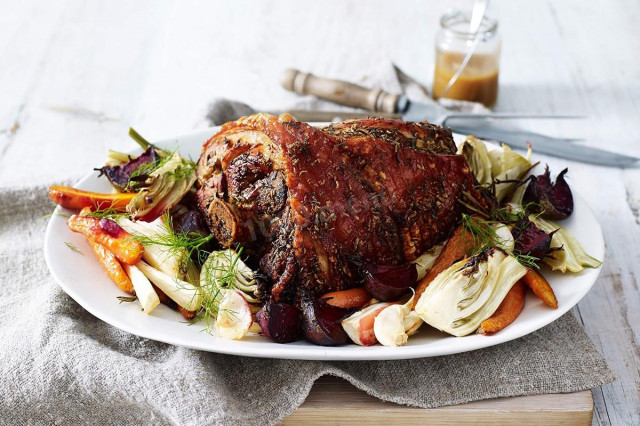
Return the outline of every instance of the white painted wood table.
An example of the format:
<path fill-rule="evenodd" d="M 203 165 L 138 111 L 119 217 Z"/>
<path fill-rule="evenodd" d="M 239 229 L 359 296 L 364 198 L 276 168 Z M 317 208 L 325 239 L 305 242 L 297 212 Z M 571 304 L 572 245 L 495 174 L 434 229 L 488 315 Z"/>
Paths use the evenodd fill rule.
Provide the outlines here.
<path fill-rule="evenodd" d="M 107 148 L 130 149 L 126 131 L 131 124 L 150 139 L 180 134 L 202 125 L 207 104 L 216 97 L 239 99 L 261 110 L 292 104 L 297 97 L 282 90 L 277 83 L 282 69 L 292 66 L 321 75 L 359 81 L 382 63 L 393 61 L 410 74 L 428 84 L 438 17 L 450 6 L 470 7 L 470 1 L 331 1 L 320 2 L 266 1 L 258 2 L 74 1 L 0 0 L 0 186 L 56 182 L 62 177 L 80 176 L 103 160 Z M 616 1 L 507 1 L 494 1 L 489 12 L 499 20 L 503 43 L 498 111 L 587 114 L 590 119 L 576 123 L 544 123 L 537 126 L 559 135 L 586 138 L 583 143 L 640 156 L 640 3 Z M 587 165 L 541 156 L 555 171 L 569 165 L 571 184 L 589 202 L 605 233 L 607 255 L 599 282 L 574 311 L 619 377 L 614 383 L 593 390 L 595 424 L 640 424 L 640 170 L 621 170 Z"/>

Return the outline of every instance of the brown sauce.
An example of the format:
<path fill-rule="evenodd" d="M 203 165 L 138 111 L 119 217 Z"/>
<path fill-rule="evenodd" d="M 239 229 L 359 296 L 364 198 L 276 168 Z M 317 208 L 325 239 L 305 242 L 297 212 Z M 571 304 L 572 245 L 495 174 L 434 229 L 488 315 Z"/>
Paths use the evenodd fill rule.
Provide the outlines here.
<path fill-rule="evenodd" d="M 446 98 L 479 102 L 490 108 L 496 102 L 498 91 L 498 66 L 496 58 L 490 55 L 476 54 L 471 58 L 464 71 L 446 94 Z M 463 60 L 465 55 L 461 53 L 437 51 L 433 87 L 433 98 L 438 99 Z"/>

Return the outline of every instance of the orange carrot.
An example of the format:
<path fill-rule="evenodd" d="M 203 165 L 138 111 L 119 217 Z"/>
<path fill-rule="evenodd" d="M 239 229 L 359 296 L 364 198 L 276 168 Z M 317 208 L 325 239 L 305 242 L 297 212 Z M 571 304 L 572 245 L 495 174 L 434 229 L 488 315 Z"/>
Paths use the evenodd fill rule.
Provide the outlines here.
<path fill-rule="evenodd" d="M 327 293 L 320 297 L 320 299 L 326 300 L 327 304 L 338 307 L 345 308 L 360 308 L 370 301 L 372 297 L 363 286 L 351 289 L 331 292 Z"/>
<path fill-rule="evenodd" d="M 179 305 L 177 305 L 178 310 L 186 320 L 190 320 L 189 321 L 194 319 L 196 315 L 196 312 L 194 311 L 190 311 L 184 308 Z"/>
<path fill-rule="evenodd" d="M 112 253 L 108 251 L 101 245 L 89 240 L 89 242 L 97 258 L 107 273 L 110 279 L 122 290 L 131 294 L 135 294 L 133 285 L 117 258 Z"/>
<path fill-rule="evenodd" d="M 442 250 L 432 266 L 429 270 L 424 278 L 418 283 L 413 303 L 414 308 L 421 295 L 432 281 L 442 272 L 448 268 L 456 261 L 464 257 L 467 251 L 473 248 L 474 239 L 471 233 L 465 229 L 461 224 L 445 244 Z"/>
<path fill-rule="evenodd" d="M 99 261 L 109 277 L 121 290 L 131 294 L 136 294 L 131 280 L 120 263 L 120 262 L 114 255 L 99 244 L 94 242 L 87 238 L 88 242 Z M 92 212 L 89 207 L 85 207 L 80 212 L 80 216 L 85 216 Z"/>
<path fill-rule="evenodd" d="M 112 253 L 121 261 L 130 265 L 135 264 L 141 259 L 144 249 L 140 242 L 132 238 L 132 236 L 114 222 L 110 220 L 87 216 L 72 215 L 67 222 L 69 227 L 72 231 L 81 233 L 87 237 L 90 241 L 101 245 L 108 251 Z"/>
<path fill-rule="evenodd" d="M 69 187 L 59 186 L 51 186 L 49 190 L 49 197 L 57 204 L 70 209 L 81 209 L 88 206 L 94 210 L 111 208 L 117 211 L 126 211 L 126 207 L 130 201 L 136 194 L 128 193 L 104 194 L 86 191 Z"/>
<path fill-rule="evenodd" d="M 514 322 L 521 312 L 525 303 L 526 287 L 520 279 L 509 291 L 493 315 L 489 318 L 481 323 L 478 333 L 485 335 L 491 335 L 505 328 L 513 322 Z"/>
<path fill-rule="evenodd" d="M 540 299 L 548 306 L 554 309 L 558 308 L 558 302 L 554 292 L 547 280 L 538 271 L 529 268 L 525 276 L 521 279 L 533 292 Z"/>
<path fill-rule="evenodd" d="M 88 241 L 101 265 L 102 265 L 110 279 L 122 290 L 131 294 L 135 294 L 132 282 L 124 270 L 117 258 L 110 252 L 100 245 L 87 238 Z M 91 211 L 90 207 L 85 207 L 80 211 L 80 216 L 87 216 Z"/>

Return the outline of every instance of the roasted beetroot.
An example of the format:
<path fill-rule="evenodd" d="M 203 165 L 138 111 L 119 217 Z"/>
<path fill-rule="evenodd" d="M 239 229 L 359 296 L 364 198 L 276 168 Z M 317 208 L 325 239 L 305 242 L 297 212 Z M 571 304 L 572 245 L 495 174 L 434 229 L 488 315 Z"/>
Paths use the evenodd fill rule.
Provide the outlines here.
<path fill-rule="evenodd" d="M 290 304 L 268 302 L 262 308 L 256 315 L 259 324 L 264 334 L 273 340 L 278 343 L 289 343 L 297 340 L 300 333 L 300 311 L 294 306 Z"/>
<path fill-rule="evenodd" d="M 147 177 L 146 173 L 141 173 L 143 164 L 155 164 L 159 159 L 158 155 L 154 147 L 152 146 L 147 149 L 139 156 L 135 158 L 131 158 L 129 162 L 120 165 L 112 166 L 105 166 L 100 169 L 101 174 L 106 175 L 110 182 L 119 190 L 125 192 L 134 192 L 142 187 Z"/>
<path fill-rule="evenodd" d="M 98 223 L 99 223 L 99 227 L 109 235 L 115 238 L 119 238 L 123 235 L 127 234 L 125 230 L 121 227 L 114 221 L 106 218 L 101 218 Z"/>
<path fill-rule="evenodd" d="M 553 233 L 549 234 L 537 227 L 534 223 L 527 220 L 527 222 L 517 224 L 512 232 L 515 242 L 514 251 L 526 255 L 532 256 L 538 259 L 541 259 L 547 255 L 549 251 Z"/>
<path fill-rule="evenodd" d="M 523 203 L 532 203 L 528 210 L 533 212 L 540 213 L 543 218 L 551 220 L 560 220 L 569 217 L 573 211 L 573 200 L 571 190 L 563 177 L 569 170 L 565 168 L 557 177 L 554 183 L 551 182 L 549 169 L 547 165 L 544 174 L 530 177 L 530 181 L 524 194 Z"/>
<path fill-rule="evenodd" d="M 336 307 L 328 304 L 324 300 L 316 299 L 309 297 L 303 297 L 301 301 L 301 306 L 303 318 L 302 331 L 305 339 L 318 345 L 331 346 L 343 344 L 347 343 L 349 339 L 340 322 L 345 317 L 353 311 L 349 309 Z"/>
<path fill-rule="evenodd" d="M 382 301 L 394 301 L 407 292 L 410 287 L 415 287 L 418 275 L 416 265 L 411 263 L 400 265 L 364 265 L 365 284 L 365 288 L 376 298 Z"/>
<path fill-rule="evenodd" d="M 209 235 L 210 233 L 203 217 L 197 210 L 187 210 L 185 211 L 173 216 L 173 220 L 172 224 L 175 232 L 179 232 L 187 234 L 196 233 L 205 236 Z"/>

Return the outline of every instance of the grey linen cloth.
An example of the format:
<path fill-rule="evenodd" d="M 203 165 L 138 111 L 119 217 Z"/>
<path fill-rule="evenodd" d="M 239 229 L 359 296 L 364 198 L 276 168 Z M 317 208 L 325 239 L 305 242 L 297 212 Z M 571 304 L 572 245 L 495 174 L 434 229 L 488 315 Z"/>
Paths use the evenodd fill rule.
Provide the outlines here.
<path fill-rule="evenodd" d="M 580 391 L 613 381 L 614 375 L 571 313 L 552 324 L 523 338 L 490 348 L 463 354 L 401 361 L 329 362 L 247 358 L 197 351 L 144 339 L 124 332 L 95 318 L 64 293 L 49 274 L 42 252 L 46 222 L 42 217 L 53 210 L 45 187 L 0 188 L 0 424 L 178 424 L 191 425 L 208 424 L 241 425 L 274 424 L 292 412 L 304 401 L 316 379 L 327 374 L 342 377 L 360 389 L 383 400 L 427 408 L 498 397 Z"/>

